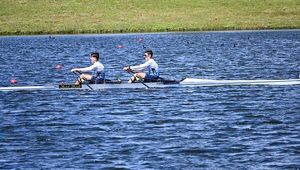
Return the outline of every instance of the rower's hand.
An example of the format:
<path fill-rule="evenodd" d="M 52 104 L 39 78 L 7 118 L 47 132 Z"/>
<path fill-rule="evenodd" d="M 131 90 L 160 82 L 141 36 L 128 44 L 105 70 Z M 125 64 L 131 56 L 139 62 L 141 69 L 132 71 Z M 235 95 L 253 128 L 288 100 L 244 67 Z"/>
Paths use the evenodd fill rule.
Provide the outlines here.
<path fill-rule="evenodd" d="M 125 71 L 130 71 L 130 68 L 131 67 L 127 66 L 122 69 Z"/>
<path fill-rule="evenodd" d="M 71 70 L 71 72 L 75 72 L 79 70 L 76 68 L 75 68 Z"/>

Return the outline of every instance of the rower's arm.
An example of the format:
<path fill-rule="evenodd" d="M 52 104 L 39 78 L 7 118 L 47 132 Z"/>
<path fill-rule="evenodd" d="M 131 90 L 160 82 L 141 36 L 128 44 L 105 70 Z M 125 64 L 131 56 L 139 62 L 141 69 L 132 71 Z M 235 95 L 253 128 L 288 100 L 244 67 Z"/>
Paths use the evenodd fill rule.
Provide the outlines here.
<path fill-rule="evenodd" d="M 137 70 L 142 70 L 147 68 L 151 63 L 150 59 L 149 61 L 146 62 L 137 66 L 130 66 L 130 70 L 131 69 L 136 71 Z"/>
<path fill-rule="evenodd" d="M 93 71 L 95 67 L 96 66 L 92 65 L 91 66 L 83 68 L 78 68 L 78 71 L 86 72 L 91 71 Z"/>

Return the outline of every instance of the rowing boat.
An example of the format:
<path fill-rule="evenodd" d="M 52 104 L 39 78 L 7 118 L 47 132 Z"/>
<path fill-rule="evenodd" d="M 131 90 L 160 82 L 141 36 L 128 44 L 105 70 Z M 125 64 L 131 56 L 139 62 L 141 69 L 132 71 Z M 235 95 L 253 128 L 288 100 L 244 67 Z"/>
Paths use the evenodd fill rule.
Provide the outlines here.
<path fill-rule="evenodd" d="M 300 79 L 273 80 L 222 80 L 202 79 L 190 78 L 186 78 L 179 81 L 175 80 L 163 80 L 156 82 L 143 82 L 151 88 L 174 87 L 189 87 L 194 86 L 192 87 L 201 86 L 235 86 L 240 85 L 238 86 L 249 85 L 275 85 L 279 86 L 292 85 L 300 85 Z M 132 88 L 130 89 L 146 88 L 142 83 L 136 83 L 128 84 L 127 82 L 123 82 L 119 80 L 115 81 L 111 81 L 105 82 L 101 84 L 84 84 L 80 85 L 68 84 L 53 85 L 35 86 L 22 86 L 4 87 L 0 87 L 0 91 L 23 91 L 44 90 L 90 90 L 113 89 Z"/>

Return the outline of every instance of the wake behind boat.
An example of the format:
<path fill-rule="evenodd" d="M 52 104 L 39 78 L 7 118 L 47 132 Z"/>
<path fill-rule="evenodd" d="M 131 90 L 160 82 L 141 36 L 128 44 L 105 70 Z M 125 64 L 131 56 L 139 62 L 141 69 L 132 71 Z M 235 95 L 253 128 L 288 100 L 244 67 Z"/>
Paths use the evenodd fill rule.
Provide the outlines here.
<path fill-rule="evenodd" d="M 80 85 L 70 84 L 49 85 L 41 86 L 20 86 L 4 87 L 0 87 L 0 91 L 24 91 L 45 90 L 91 90 L 114 89 L 136 89 L 147 88 L 143 85 L 146 84 L 150 88 L 154 88 L 177 87 L 181 87 L 214 86 L 235 86 L 266 85 L 279 86 L 296 85 L 300 85 L 300 79 L 296 79 L 274 80 L 220 80 L 204 79 L 190 78 L 186 78 L 179 81 L 177 80 L 169 80 L 161 79 L 156 82 L 144 82 L 144 84 L 137 82 L 133 83 L 129 83 L 119 80 L 111 81 L 107 81 L 100 84 L 78 84 Z"/>

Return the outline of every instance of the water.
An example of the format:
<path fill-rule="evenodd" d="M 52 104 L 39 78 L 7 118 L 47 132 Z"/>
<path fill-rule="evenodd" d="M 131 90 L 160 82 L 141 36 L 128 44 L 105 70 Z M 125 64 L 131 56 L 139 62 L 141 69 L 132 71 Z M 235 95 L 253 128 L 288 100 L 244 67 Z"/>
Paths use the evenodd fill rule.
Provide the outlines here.
<path fill-rule="evenodd" d="M 32 168 L 121 169 L 272 169 L 300 169 L 300 90 L 299 86 L 258 86 L 236 86 L 140 89 L 113 89 L 94 92 L 90 91 L 49 91 L 27 92 L 0 92 L 0 169 Z M 0 37 L 1 86 L 10 86 L 9 82 L 10 78 L 16 78 L 19 85 L 53 84 L 63 82 L 72 82 L 75 78 L 70 72 L 70 68 L 90 65 L 88 55 L 91 51 L 99 51 L 110 78 L 118 78 L 126 79 L 130 76 L 121 70 L 124 65 L 142 63 L 144 47 L 153 49 L 155 58 L 160 65 L 163 77 L 180 79 L 184 77 L 222 79 L 278 79 L 299 78 L 300 30 L 292 31 L 225 32 L 106 35 L 50 36 Z M 63 64 L 63 70 L 55 70 L 56 64 Z M 123 48 L 116 47 L 123 44 Z"/>

